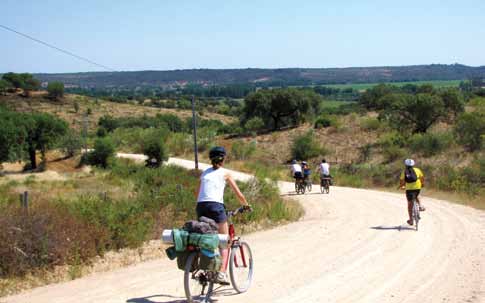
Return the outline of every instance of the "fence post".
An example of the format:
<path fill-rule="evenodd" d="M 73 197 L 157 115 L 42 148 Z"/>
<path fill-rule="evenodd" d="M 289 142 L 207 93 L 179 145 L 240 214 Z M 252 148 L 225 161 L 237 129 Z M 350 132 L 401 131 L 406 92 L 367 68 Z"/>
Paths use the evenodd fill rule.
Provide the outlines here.
<path fill-rule="evenodd" d="M 28 191 L 24 191 L 21 195 L 20 193 L 20 201 L 21 207 L 25 209 L 26 210 L 28 210 L 29 205 L 28 204 Z"/>

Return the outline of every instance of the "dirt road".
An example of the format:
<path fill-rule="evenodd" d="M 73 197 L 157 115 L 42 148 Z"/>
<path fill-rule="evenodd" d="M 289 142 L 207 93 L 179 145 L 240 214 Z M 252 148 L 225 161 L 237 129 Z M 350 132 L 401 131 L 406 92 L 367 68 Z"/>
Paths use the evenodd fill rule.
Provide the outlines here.
<path fill-rule="evenodd" d="M 303 196 L 295 196 L 293 184 L 282 182 L 279 186 L 282 194 L 290 196 L 303 204 L 307 214 L 301 221 L 271 230 L 252 234 L 244 238 L 252 245 L 255 261 L 255 274 L 252 288 L 246 294 L 238 295 L 229 287 L 218 290 L 214 298 L 218 302 L 471 302 L 485 302 L 485 212 L 428 198 L 423 198 L 427 210 L 423 214 L 419 233 L 406 226 L 404 195 L 367 190 L 332 187 L 330 195 L 323 195 L 314 191 Z M 97 274 L 66 283 L 39 288 L 16 296 L 0 299 L 0 302 L 77 302 L 127 302 L 131 303 L 184 302 L 183 275 L 172 261 L 165 259 L 148 262 L 107 273 Z M 191 165 L 189 161 L 185 162 L 171 159 L 172 163 Z M 239 178 L 248 178 L 243 173 Z"/>

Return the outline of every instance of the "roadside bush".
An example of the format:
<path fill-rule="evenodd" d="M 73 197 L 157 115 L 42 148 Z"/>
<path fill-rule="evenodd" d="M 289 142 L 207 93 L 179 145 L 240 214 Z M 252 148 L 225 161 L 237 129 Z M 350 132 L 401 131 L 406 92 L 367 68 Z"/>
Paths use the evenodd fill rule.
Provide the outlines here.
<path fill-rule="evenodd" d="M 83 155 L 82 163 L 87 164 L 99 166 L 106 168 L 108 167 L 108 159 L 114 156 L 115 152 L 114 146 L 112 142 L 109 138 L 100 138 L 96 140 L 94 146 L 94 150 L 90 152 Z"/>
<path fill-rule="evenodd" d="M 323 156 L 328 153 L 314 138 L 314 134 L 311 130 L 306 133 L 300 136 L 295 137 L 293 140 L 291 150 L 291 155 L 293 159 L 302 160 L 307 160 L 319 156 Z"/>
<path fill-rule="evenodd" d="M 168 160 L 168 157 L 165 149 L 164 142 L 164 138 L 160 137 L 156 133 L 152 133 L 152 134 L 144 138 L 143 137 L 142 147 L 143 153 L 148 157 L 147 162 L 147 166 L 153 166 L 157 167 L 161 165 L 162 162 Z"/>
<path fill-rule="evenodd" d="M 167 138 L 166 143 L 167 151 L 169 152 L 173 155 L 183 155 L 192 151 L 193 151 L 193 141 L 192 136 L 186 133 L 173 133 Z"/>
<path fill-rule="evenodd" d="M 413 151 L 419 152 L 422 156 L 429 157 L 440 153 L 446 149 L 452 144 L 453 140 L 452 135 L 448 133 L 425 133 L 423 134 L 414 134 L 409 140 L 409 148 Z"/>
<path fill-rule="evenodd" d="M 454 132 L 458 142 L 469 150 L 474 151 L 482 149 L 485 141 L 485 114 L 477 112 L 473 112 L 471 113 L 464 113 L 460 115 L 456 123 L 454 128 Z"/>
<path fill-rule="evenodd" d="M 63 205 L 49 204 L 36 206 L 30 209 L 28 214 L 22 209 L 18 207 L 10 207 L 0 215 L 0 223 L 2 227 L 0 235 L 0 277 L 21 276 L 35 269 L 50 268 L 55 265 L 69 264 L 77 260 L 86 261 L 97 254 L 95 237 L 103 232 L 96 228 L 76 219 Z"/>
<path fill-rule="evenodd" d="M 230 154 L 234 159 L 239 160 L 246 160 L 250 158 L 254 153 L 256 150 L 256 142 L 252 140 L 249 144 L 241 140 L 237 140 L 232 144 L 231 148 L 231 152 Z"/>
<path fill-rule="evenodd" d="M 142 204 L 132 200 L 126 200 L 114 201 L 108 197 L 105 201 L 98 196 L 92 196 L 88 195 L 79 197 L 73 201 L 69 201 L 68 205 L 72 214 L 82 221 L 99 230 L 104 231 L 99 238 L 94 239 L 97 244 L 96 250 L 101 253 L 107 250 L 114 249 L 119 249 L 125 247 L 136 247 L 142 244 L 147 239 L 153 223 L 149 214 L 145 212 L 144 206 Z"/>

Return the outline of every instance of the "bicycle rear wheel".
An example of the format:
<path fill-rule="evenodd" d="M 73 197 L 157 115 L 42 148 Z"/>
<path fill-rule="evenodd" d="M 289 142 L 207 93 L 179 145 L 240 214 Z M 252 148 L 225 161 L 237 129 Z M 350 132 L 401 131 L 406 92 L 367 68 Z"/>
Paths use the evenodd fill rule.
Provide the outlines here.
<path fill-rule="evenodd" d="M 247 291 L 251 284 L 253 273 L 254 266 L 252 254 L 249 245 L 245 242 L 240 242 L 232 247 L 230 255 L 229 271 L 231 282 L 233 287 L 238 293 L 242 293 Z"/>
<path fill-rule="evenodd" d="M 416 201 L 413 201 L 413 218 L 415 223 L 415 227 L 416 231 L 418 231 L 419 219 L 420 221 L 419 207 Z"/>
<path fill-rule="evenodd" d="M 198 270 L 198 266 L 193 266 L 194 262 L 197 262 L 197 252 L 192 252 L 187 259 L 184 272 L 184 287 L 186 298 L 189 303 L 198 302 L 208 302 L 210 291 L 213 286 L 213 282 L 209 281 L 206 272 L 199 269 Z"/>

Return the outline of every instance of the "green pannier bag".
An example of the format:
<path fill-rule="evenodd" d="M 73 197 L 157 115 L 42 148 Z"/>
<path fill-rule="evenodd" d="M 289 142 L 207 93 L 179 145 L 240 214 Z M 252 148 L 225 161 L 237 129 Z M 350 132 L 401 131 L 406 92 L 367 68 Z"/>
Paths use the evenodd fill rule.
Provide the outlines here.
<path fill-rule="evenodd" d="M 207 256 L 202 253 L 199 256 L 199 268 L 205 270 L 213 271 L 217 271 L 220 269 L 222 262 L 220 255 L 215 255 L 217 256 L 211 257 Z"/>
<path fill-rule="evenodd" d="M 186 263 L 189 256 L 192 252 L 193 251 L 183 251 L 181 252 L 177 252 L 177 267 L 181 270 L 185 270 Z M 198 262 L 198 258 L 194 258 L 194 261 L 192 265 L 191 272 L 195 270 L 197 267 Z"/>

